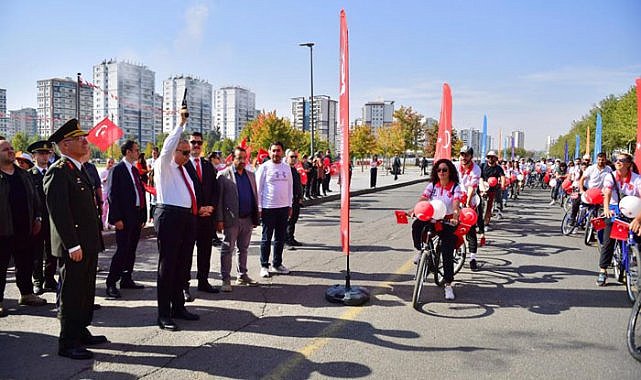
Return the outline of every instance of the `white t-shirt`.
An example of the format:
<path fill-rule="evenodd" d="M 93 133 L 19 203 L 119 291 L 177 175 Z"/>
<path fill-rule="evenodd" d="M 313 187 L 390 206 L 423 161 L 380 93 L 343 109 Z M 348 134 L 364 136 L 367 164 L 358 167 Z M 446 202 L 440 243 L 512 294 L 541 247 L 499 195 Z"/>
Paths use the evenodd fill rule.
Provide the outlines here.
<path fill-rule="evenodd" d="M 603 169 L 599 170 L 597 164 L 593 164 L 586 169 L 583 175 L 586 181 L 586 186 L 588 189 L 593 188 L 600 188 L 603 186 L 604 178 L 613 170 L 609 166 L 605 165 Z"/>
<path fill-rule="evenodd" d="M 453 205 L 453 201 L 456 200 L 461 201 L 463 196 L 462 187 L 454 182 L 450 182 L 446 188 L 441 187 L 440 182 L 437 182 L 435 186 L 430 182 L 426 187 L 422 195 L 429 200 L 434 199 L 438 199 L 444 202 L 446 206 L 446 214 L 448 215 L 452 214 L 454 210 Z"/>
<path fill-rule="evenodd" d="M 641 176 L 633 172 L 629 172 L 629 176 L 626 178 L 622 178 L 615 172 L 611 174 L 607 174 L 603 180 L 603 188 L 611 189 L 612 193 L 610 203 L 611 205 L 615 205 L 619 203 L 619 198 L 614 183 L 614 179 L 616 179 L 616 183 L 619 191 L 622 196 L 630 195 L 639 197 L 641 189 Z"/>
<path fill-rule="evenodd" d="M 292 207 L 293 189 L 293 180 L 290 166 L 283 162 L 276 164 L 270 160 L 261 165 L 256 171 L 256 177 L 258 197 L 258 209 L 267 209 L 288 207 Z"/>

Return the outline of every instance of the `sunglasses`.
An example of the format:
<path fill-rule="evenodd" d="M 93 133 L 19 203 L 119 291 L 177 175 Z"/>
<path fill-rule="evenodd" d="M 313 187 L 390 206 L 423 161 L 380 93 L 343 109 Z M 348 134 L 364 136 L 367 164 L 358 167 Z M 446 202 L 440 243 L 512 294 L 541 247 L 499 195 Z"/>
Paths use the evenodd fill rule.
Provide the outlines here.
<path fill-rule="evenodd" d="M 201 146 L 203 143 L 203 141 L 201 141 L 191 140 L 190 143 L 192 145 L 196 145 Z"/>
<path fill-rule="evenodd" d="M 618 158 L 614 161 L 617 162 L 626 163 L 630 163 L 632 162 L 631 159 L 626 157 L 627 158 Z"/>
<path fill-rule="evenodd" d="M 296 159 L 299 157 L 297 156 L 290 156 L 291 159 Z"/>
<path fill-rule="evenodd" d="M 449 171 L 449 169 L 447 168 L 438 168 L 437 171 L 439 173 L 445 173 Z"/>
<path fill-rule="evenodd" d="M 185 156 L 189 156 L 190 152 L 190 150 L 177 150 L 175 151 L 180 152 Z"/>

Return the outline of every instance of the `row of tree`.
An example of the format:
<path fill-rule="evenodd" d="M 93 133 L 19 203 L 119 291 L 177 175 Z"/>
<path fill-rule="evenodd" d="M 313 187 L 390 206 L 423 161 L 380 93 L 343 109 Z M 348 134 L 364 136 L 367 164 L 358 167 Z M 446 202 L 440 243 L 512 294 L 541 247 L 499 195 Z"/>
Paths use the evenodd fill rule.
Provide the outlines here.
<path fill-rule="evenodd" d="M 631 87 L 626 93 L 620 96 L 610 95 L 595 105 L 579 120 L 573 121 L 572 127 L 567 134 L 559 136 L 555 144 L 550 147 L 550 156 L 563 158 L 565 143 L 568 143 L 570 156 L 574 156 L 576 135 L 580 136 L 580 150 L 581 155 L 585 154 L 587 129 L 590 128 L 590 155 L 593 155 L 597 113 L 600 112 L 602 117 L 602 151 L 609 155 L 616 150 L 626 150 L 633 154 L 635 149 L 637 126 L 637 100 L 635 87 Z"/>

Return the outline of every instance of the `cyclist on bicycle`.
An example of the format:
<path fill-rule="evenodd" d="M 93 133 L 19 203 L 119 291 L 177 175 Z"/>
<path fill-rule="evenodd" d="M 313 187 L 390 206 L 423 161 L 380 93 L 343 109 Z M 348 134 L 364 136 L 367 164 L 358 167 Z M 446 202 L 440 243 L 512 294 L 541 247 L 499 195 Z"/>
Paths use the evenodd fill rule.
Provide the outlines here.
<path fill-rule="evenodd" d="M 473 162 L 474 149 L 468 146 L 463 146 L 460 150 L 460 161 L 456 166 L 465 201 L 462 207 L 470 207 L 477 210 L 477 216 L 482 210 L 482 205 L 473 203 L 478 190 L 479 181 L 481 176 L 481 170 L 479 166 Z M 474 271 L 478 269 L 476 260 L 477 246 L 476 226 L 472 226 L 466 236 L 470 253 L 470 269 Z"/>
<path fill-rule="evenodd" d="M 553 169 L 553 176 L 556 180 L 556 185 L 551 191 L 551 197 L 552 199 L 549 205 L 553 205 L 557 200 L 559 196 L 559 193 L 562 183 L 565 179 L 567 175 L 567 165 L 565 162 L 561 162 L 557 158 L 557 163 Z"/>
<path fill-rule="evenodd" d="M 486 156 L 487 161 L 481 167 L 481 177 L 483 181 L 487 183 L 489 179 L 493 177 L 497 179 L 497 184 L 491 187 L 486 191 L 481 194 L 487 198 L 483 223 L 483 228 L 480 234 L 484 234 L 485 230 L 489 225 L 492 214 L 493 203 L 496 202 L 500 210 L 502 210 L 501 204 L 501 197 L 502 193 L 501 189 L 505 187 L 506 180 L 504 171 L 498 164 L 498 157 L 495 151 L 489 151 Z"/>
<path fill-rule="evenodd" d="M 603 187 L 604 199 L 603 204 L 606 221 L 606 226 L 604 230 L 599 263 L 599 273 L 597 281 L 597 285 L 602 286 L 606 285 L 607 273 L 607 269 L 612 260 L 616 240 L 610 238 L 610 233 L 612 225 L 611 217 L 615 216 L 615 211 L 622 197 L 631 195 L 636 196 L 640 196 L 641 184 L 641 179 L 634 165 L 632 155 L 625 153 L 618 153 L 615 162 L 616 171 L 606 175 L 603 181 Z"/>
<path fill-rule="evenodd" d="M 426 187 L 420 198 L 421 201 L 427 201 L 435 199 L 441 200 L 446 206 L 446 217 L 443 219 L 449 223 L 441 223 L 442 229 L 438 231 L 434 222 L 430 220 L 424 221 L 417 219 L 412 223 L 412 234 L 414 246 L 417 250 L 421 250 L 422 236 L 422 232 L 425 227 L 437 233 L 440 239 L 441 255 L 442 255 L 445 287 L 445 300 L 453 300 L 455 297 L 453 289 L 451 285 L 454 278 L 454 271 L 453 258 L 457 237 L 454 232 L 458 223 L 460 201 L 464 195 L 460 185 L 456 167 L 449 159 L 439 159 L 433 166 L 431 172 L 430 182 Z"/>
<path fill-rule="evenodd" d="M 585 180 L 581 181 L 584 173 L 588 167 L 587 163 L 583 162 L 579 162 L 579 164 L 574 166 L 579 168 L 575 169 L 573 173 L 570 177 L 570 179 L 572 182 L 572 188 L 575 195 L 583 191 Z M 581 205 L 581 200 L 580 196 L 575 196 L 577 197 L 572 198 L 572 202 L 570 218 L 570 225 L 574 225 Z"/>

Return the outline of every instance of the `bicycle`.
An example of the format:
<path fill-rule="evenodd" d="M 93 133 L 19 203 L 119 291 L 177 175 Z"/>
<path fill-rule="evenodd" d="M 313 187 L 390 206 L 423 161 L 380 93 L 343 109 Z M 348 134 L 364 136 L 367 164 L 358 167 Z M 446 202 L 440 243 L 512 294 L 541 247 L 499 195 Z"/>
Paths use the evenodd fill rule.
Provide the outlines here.
<path fill-rule="evenodd" d="M 628 350 L 632 357 L 641 363 L 641 297 L 638 297 L 633 306 L 631 312 L 629 319 L 626 333 Z M 641 280 L 638 280 L 638 286 L 641 287 Z"/>
<path fill-rule="evenodd" d="M 598 216 L 599 205 L 592 205 L 581 202 L 579 210 L 572 225 L 571 208 L 567 210 L 561 224 L 561 228 L 563 235 L 569 235 L 575 232 L 577 228 L 581 227 L 585 228 L 584 239 L 584 244 L 590 246 L 594 232 L 594 229 L 591 221 Z"/>
<path fill-rule="evenodd" d="M 638 297 L 639 291 L 639 279 L 641 272 L 641 261 L 639 257 L 639 248 L 634 237 L 634 233 L 630 231 L 626 220 L 619 216 L 615 219 L 610 237 L 616 239 L 612 261 L 612 265 L 614 269 L 614 275 L 618 282 L 625 283 L 627 296 L 630 302 L 634 303 Z"/>

